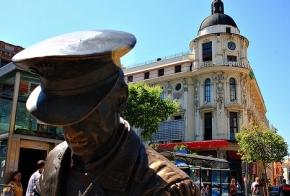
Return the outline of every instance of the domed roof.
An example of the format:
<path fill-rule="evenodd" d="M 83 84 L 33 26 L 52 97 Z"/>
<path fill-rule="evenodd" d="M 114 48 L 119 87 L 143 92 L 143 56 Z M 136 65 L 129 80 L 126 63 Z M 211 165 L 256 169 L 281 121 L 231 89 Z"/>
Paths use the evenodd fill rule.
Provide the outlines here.
<path fill-rule="evenodd" d="M 229 16 L 225 14 L 221 13 L 214 13 L 213 15 L 209 16 L 205 19 L 203 21 L 200 26 L 200 29 L 198 30 L 201 30 L 207 27 L 215 25 L 229 25 L 238 28 L 234 20 Z"/>
<path fill-rule="evenodd" d="M 229 16 L 225 14 L 224 13 L 224 5 L 222 1 L 223 0 L 213 0 L 212 4 L 211 5 L 211 13 L 213 14 L 204 19 L 201 25 L 199 31 L 207 27 L 215 25 L 229 25 L 238 28 L 234 20 Z"/>

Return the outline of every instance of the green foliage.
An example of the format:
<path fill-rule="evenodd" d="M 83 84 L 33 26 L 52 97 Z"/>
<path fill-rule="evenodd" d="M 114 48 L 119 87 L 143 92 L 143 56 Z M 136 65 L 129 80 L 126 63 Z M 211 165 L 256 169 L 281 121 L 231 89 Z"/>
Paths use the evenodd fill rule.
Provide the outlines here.
<path fill-rule="evenodd" d="M 126 109 L 123 114 L 126 120 L 133 126 L 137 128 L 140 128 L 144 130 L 141 134 L 144 140 L 151 140 L 152 134 L 158 130 L 159 123 L 166 120 L 169 116 L 178 111 L 179 107 L 179 103 L 170 99 L 161 99 L 162 90 L 160 86 L 150 86 L 144 83 L 133 83 L 128 85 L 129 89 L 129 95 Z"/>
<path fill-rule="evenodd" d="M 240 148 L 238 152 L 242 155 L 242 159 L 248 162 L 257 161 L 261 161 L 265 163 L 277 162 L 283 160 L 284 157 L 288 155 L 288 146 L 284 139 L 273 130 L 262 125 L 250 125 L 249 127 L 242 129 L 240 133 L 237 134 L 237 140 Z"/>

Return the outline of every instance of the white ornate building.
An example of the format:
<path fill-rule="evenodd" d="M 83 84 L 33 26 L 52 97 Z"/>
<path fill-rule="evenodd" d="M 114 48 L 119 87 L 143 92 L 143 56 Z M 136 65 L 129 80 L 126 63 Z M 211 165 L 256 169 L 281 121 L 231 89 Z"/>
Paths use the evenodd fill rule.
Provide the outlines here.
<path fill-rule="evenodd" d="M 232 164 L 232 170 L 241 171 L 241 162 L 240 157 L 236 154 L 238 147 L 235 138 L 235 134 L 240 130 L 242 126 L 252 122 L 263 122 L 269 124 L 266 115 L 266 109 L 263 98 L 247 57 L 247 51 L 249 44 L 248 39 L 241 35 L 238 27 L 233 19 L 224 13 L 224 6 L 222 0 L 214 0 L 212 4 L 212 14 L 202 21 L 197 36 L 190 43 L 190 52 L 162 59 L 160 58 L 150 63 L 124 69 L 127 82 L 138 82 L 142 81 L 152 85 L 157 84 L 161 85 L 164 90 L 164 97 L 169 97 L 173 99 L 177 99 L 181 104 L 182 109 L 180 113 L 173 115 L 172 118 L 161 124 L 159 130 L 154 136 L 154 140 L 160 143 L 159 147 L 165 149 L 170 149 L 179 144 L 184 144 L 192 150 L 203 155 L 212 155 L 216 157 L 228 159 Z"/>

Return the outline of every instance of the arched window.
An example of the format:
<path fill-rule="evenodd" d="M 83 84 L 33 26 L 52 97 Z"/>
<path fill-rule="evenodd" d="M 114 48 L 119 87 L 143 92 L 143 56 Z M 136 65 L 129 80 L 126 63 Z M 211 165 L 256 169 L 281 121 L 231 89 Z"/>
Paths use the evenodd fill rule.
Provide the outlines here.
<path fill-rule="evenodd" d="M 230 84 L 230 101 L 236 101 L 237 99 L 237 89 L 236 85 L 237 87 L 236 82 L 236 80 L 234 78 L 230 78 L 230 82 L 229 80 Z"/>
<path fill-rule="evenodd" d="M 204 89 L 204 101 L 206 102 L 210 102 L 211 100 L 211 81 L 209 78 L 205 80 Z"/>

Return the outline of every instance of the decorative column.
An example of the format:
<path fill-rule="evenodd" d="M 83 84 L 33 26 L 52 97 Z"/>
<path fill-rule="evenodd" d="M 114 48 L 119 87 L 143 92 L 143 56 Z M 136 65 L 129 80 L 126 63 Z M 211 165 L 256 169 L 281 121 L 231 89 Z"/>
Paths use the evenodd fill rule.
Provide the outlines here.
<path fill-rule="evenodd" d="M 194 112 L 194 105 L 192 100 L 194 99 L 194 95 L 193 93 L 194 89 L 193 82 L 191 78 L 187 78 L 189 79 L 183 79 L 182 84 L 183 82 L 184 96 L 184 101 L 186 108 L 185 114 L 186 120 L 185 118 L 186 123 L 185 130 L 185 141 L 190 141 L 195 140 L 194 134 L 195 136 L 194 127 L 194 121 L 195 117 Z"/>
<path fill-rule="evenodd" d="M 241 103 L 243 109 L 242 111 L 243 113 L 241 117 L 240 125 L 246 124 L 249 123 L 248 116 L 247 118 L 248 113 L 247 108 L 248 108 L 247 95 L 247 76 L 245 76 L 242 74 L 241 73 L 240 82 L 240 88 L 237 88 L 238 91 L 240 96 L 239 97 L 239 103 Z"/>
<path fill-rule="evenodd" d="M 212 130 L 216 130 L 216 133 L 212 134 L 216 136 L 216 139 L 222 139 L 226 138 L 226 134 L 225 117 L 225 112 L 224 105 L 225 99 L 224 95 L 225 95 L 224 89 L 225 77 L 223 72 L 219 73 L 214 77 L 214 80 L 216 88 L 216 100 L 217 108 L 215 117 L 216 127 Z"/>
<path fill-rule="evenodd" d="M 203 139 L 202 135 L 201 124 L 201 118 L 199 110 L 200 104 L 200 82 L 198 80 L 194 80 L 193 85 L 193 98 L 194 116 L 194 136 L 195 140 L 201 140 Z"/>

